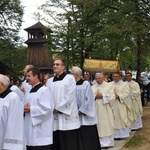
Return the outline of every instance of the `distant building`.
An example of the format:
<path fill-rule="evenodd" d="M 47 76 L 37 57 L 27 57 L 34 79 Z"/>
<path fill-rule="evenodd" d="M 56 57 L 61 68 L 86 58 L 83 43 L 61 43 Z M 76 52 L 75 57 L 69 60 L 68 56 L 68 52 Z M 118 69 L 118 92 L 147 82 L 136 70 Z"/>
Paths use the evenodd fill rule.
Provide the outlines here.
<path fill-rule="evenodd" d="M 45 26 L 40 22 L 38 22 L 32 26 L 29 27 L 25 29 L 24 30 L 28 32 L 28 38 L 26 42 L 25 42 L 28 46 L 27 60 L 26 62 L 27 64 L 31 64 L 37 67 L 41 70 L 42 73 L 51 73 L 52 71 L 52 56 L 50 56 L 50 50 L 45 47 L 45 45 L 48 41 L 48 34 L 52 33 L 52 30 Z"/>

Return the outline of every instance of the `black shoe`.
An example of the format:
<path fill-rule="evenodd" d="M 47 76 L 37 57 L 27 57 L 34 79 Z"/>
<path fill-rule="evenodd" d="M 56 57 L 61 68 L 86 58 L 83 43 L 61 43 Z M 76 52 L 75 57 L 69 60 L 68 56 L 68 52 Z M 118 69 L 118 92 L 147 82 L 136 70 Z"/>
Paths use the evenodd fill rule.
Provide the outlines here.
<path fill-rule="evenodd" d="M 133 129 L 130 131 L 137 131 L 139 129 Z"/>
<path fill-rule="evenodd" d="M 121 140 L 121 138 L 114 138 L 114 140 Z"/>
<path fill-rule="evenodd" d="M 101 147 L 101 149 L 108 149 L 110 147 Z"/>

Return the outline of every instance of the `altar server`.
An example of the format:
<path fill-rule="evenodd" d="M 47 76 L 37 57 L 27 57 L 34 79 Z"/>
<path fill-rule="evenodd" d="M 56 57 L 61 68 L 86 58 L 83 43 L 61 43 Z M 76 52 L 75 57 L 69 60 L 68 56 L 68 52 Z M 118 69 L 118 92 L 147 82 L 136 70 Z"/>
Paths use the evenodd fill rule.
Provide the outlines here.
<path fill-rule="evenodd" d="M 65 68 L 65 64 L 63 60 L 61 59 L 56 59 L 53 64 L 53 70 L 55 74 L 55 76 L 51 78 L 47 81 L 46 85 L 52 93 L 54 102 L 54 107 L 55 107 L 53 112 L 54 114 L 54 135 L 53 150 L 82 150 L 82 145 L 79 131 L 80 125 L 78 112 L 76 98 L 76 83 L 74 78 L 72 75 L 64 73 Z"/>
<path fill-rule="evenodd" d="M 20 99 L 18 95 L 10 90 L 9 86 L 8 77 L 4 75 L 0 74 L 0 150 L 23 150 L 23 104 Z"/>
<path fill-rule="evenodd" d="M 38 68 L 34 67 L 31 68 L 27 70 L 27 79 L 29 84 L 32 85 L 32 89 L 25 94 L 25 104 L 24 108 L 25 116 L 25 137 L 27 148 L 27 150 L 51 150 L 51 146 L 53 142 L 53 103 L 52 96 L 48 88 L 44 86 L 40 83 L 40 72 Z"/>
<path fill-rule="evenodd" d="M 82 71 L 79 67 L 75 66 L 71 69 L 71 73 L 74 77 L 76 81 L 76 92 L 77 102 L 79 114 L 80 122 L 81 126 L 80 130 L 82 142 L 83 148 L 85 150 L 100 150 L 100 144 L 98 135 L 97 126 L 96 125 L 98 121 L 96 111 L 95 102 L 95 98 L 90 84 L 89 81 L 85 80 L 82 79 Z"/>

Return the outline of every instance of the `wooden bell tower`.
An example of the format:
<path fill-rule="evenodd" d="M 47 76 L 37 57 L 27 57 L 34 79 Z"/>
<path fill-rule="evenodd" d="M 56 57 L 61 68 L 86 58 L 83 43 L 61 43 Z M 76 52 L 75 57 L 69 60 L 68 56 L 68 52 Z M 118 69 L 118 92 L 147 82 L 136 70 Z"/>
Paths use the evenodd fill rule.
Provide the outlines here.
<path fill-rule="evenodd" d="M 32 26 L 25 29 L 24 30 L 28 32 L 28 38 L 26 42 L 25 42 L 28 46 L 27 60 L 27 64 L 31 64 L 37 67 L 41 70 L 42 73 L 50 73 L 52 70 L 52 56 L 50 56 L 50 50 L 46 50 L 45 44 L 48 42 L 48 34 L 52 33 L 51 29 L 50 29 L 45 26 L 40 22 L 38 22 Z"/>

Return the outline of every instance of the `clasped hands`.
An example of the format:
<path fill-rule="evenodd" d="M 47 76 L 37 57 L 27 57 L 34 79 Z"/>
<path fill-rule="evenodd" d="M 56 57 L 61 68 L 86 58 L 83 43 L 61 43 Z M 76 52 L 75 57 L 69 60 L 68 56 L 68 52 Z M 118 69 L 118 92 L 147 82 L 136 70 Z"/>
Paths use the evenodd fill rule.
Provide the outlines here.
<path fill-rule="evenodd" d="M 102 93 L 97 93 L 95 97 L 97 99 L 102 99 L 103 97 Z"/>

